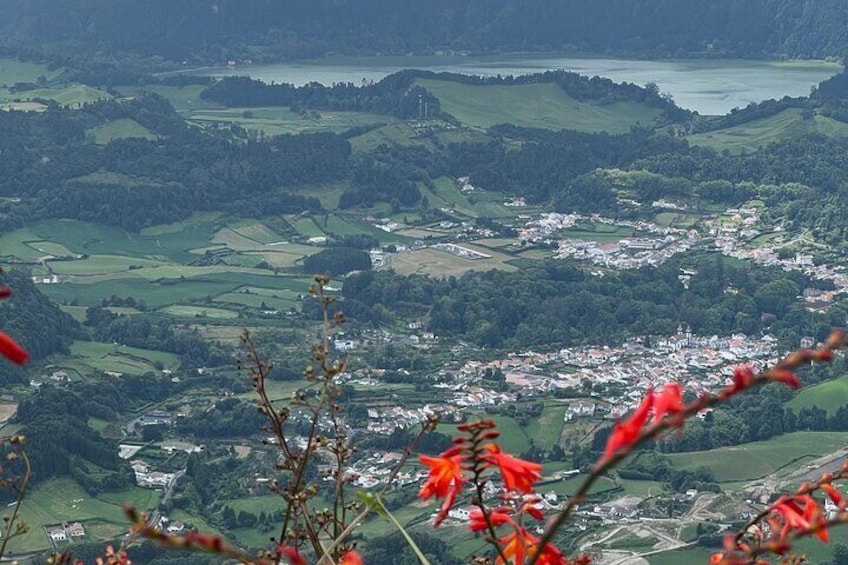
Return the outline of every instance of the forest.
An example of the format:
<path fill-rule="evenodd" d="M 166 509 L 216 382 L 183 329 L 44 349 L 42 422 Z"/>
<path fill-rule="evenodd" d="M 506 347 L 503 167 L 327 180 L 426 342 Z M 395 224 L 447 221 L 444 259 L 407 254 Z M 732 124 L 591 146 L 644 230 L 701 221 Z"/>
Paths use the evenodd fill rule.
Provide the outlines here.
<path fill-rule="evenodd" d="M 673 260 L 657 268 L 630 270 L 597 278 L 564 261 L 550 261 L 509 274 L 501 271 L 477 272 L 441 280 L 418 276 L 401 277 L 385 272 L 365 272 L 349 278 L 343 289 L 345 315 L 378 326 L 386 321 L 386 313 L 408 317 L 427 317 L 430 331 L 456 339 L 467 340 L 486 347 L 524 348 L 555 344 L 569 346 L 592 343 L 619 343 L 628 336 L 672 334 L 679 323 L 688 324 L 695 333 L 705 335 L 738 333 L 753 334 L 767 329 L 790 345 L 808 333 L 822 338 L 845 317 L 837 307 L 827 315 L 810 313 L 794 299 L 810 282 L 800 275 L 771 268 L 726 265 L 723 258 L 707 257 L 684 265 L 699 272 L 687 291 L 677 278 L 683 263 Z M 729 293 L 722 291 L 732 287 L 739 292 Z"/>
<path fill-rule="evenodd" d="M 439 0 L 423 3 L 404 0 L 388 4 L 383 0 L 316 2 L 308 0 L 220 0 L 211 5 L 201 1 L 174 3 L 156 0 L 142 4 L 128 0 L 9 0 L 0 7 L 0 34 L 8 48 L 29 50 L 89 65 L 108 64 L 108 57 L 89 57 L 92 52 L 116 54 L 124 66 L 160 66 L 164 63 L 220 64 L 231 58 L 269 59 L 322 57 L 327 54 L 429 54 L 439 51 L 483 53 L 541 51 L 569 51 L 676 58 L 692 56 L 765 58 L 778 56 L 823 58 L 843 56 L 848 44 L 848 7 L 836 0 L 723 0 L 706 3 L 693 0 L 530 0 Z"/>

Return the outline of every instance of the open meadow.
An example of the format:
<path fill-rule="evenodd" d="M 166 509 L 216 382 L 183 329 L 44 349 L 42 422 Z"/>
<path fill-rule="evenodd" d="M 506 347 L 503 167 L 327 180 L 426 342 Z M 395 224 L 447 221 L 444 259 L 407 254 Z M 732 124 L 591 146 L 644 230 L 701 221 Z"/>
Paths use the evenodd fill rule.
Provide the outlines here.
<path fill-rule="evenodd" d="M 154 509 L 158 501 L 159 493 L 152 489 L 133 488 L 92 497 L 70 478 L 53 478 L 39 484 L 28 492 L 21 509 L 21 519 L 32 527 L 26 534 L 9 541 L 9 553 L 25 553 L 49 549 L 49 544 L 42 525 L 79 521 L 87 530 L 84 541 L 95 541 L 114 538 L 127 531 L 128 523 L 122 504 L 131 504 L 140 510 Z M 89 532 L 88 527 L 90 523 L 94 526 Z"/>
<path fill-rule="evenodd" d="M 698 452 L 675 453 L 665 455 L 675 468 L 692 470 L 701 467 L 706 467 L 713 472 L 717 481 L 721 483 L 756 480 L 779 471 L 787 471 L 799 468 L 804 463 L 832 452 L 848 445 L 848 432 L 795 432 L 776 437 L 768 440 Z"/>
<path fill-rule="evenodd" d="M 844 375 L 836 379 L 830 380 L 811 386 L 803 388 L 799 393 L 787 403 L 788 407 L 793 409 L 796 413 L 804 408 L 818 407 L 827 411 L 829 415 L 833 415 L 841 406 L 848 404 L 848 375 Z"/>
<path fill-rule="evenodd" d="M 441 102 L 441 108 L 457 118 L 465 125 L 484 129 L 496 124 L 508 123 L 520 126 L 549 129 L 571 129 L 589 132 L 625 133 L 635 125 L 651 125 L 660 115 L 660 110 L 633 102 L 616 102 L 609 104 L 580 101 L 570 96 L 558 85 L 551 83 L 541 83 L 514 85 L 474 85 L 438 79 L 418 79 L 416 83 L 433 93 Z"/>
<path fill-rule="evenodd" d="M 754 120 L 740 125 L 714 131 L 691 135 L 686 138 L 691 144 L 709 147 L 719 151 L 727 150 L 734 154 L 751 153 L 766 145 L 783 140 L 814 133 L 843 137 L 848 136 L 848 124 L 817 114 L 807 118 L 801 108 L 790 108 L 771 116 Z"/>

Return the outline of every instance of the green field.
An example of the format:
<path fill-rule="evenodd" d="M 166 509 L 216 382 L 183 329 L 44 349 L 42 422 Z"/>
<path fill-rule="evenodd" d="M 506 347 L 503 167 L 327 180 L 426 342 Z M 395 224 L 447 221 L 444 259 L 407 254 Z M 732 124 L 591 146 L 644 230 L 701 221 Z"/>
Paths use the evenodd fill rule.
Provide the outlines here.
<path fill-rule="evenodd" d="M 38 222 L 0 236 L 0 255 L 34 263 L 34 274 L 47 274 L 47 268 L 62 278 L 61 284 L 40 285 L 41 290 L 58 303 L 92 307 L 108 296 L 131 297 L 155 310 L 181 304 L 172 314 L 182 316 L 204 315 L 194 302 L 233 292 L 246 285 L 268 290 L 265 294 L 274 303 L 273 308 L 289 308 L 308 287 L 308 280 L 271 274 L 270 270 L 253 268 L 264 261 L 276 268 L 293 268 L 307 255 L 317 252 L 316 247 L 288 243 L 259 220 L 236 221 L 231 227 L 220 227 L 219 214 L 194 214 L 184 221 L 147 228 L 138 233 L 130 233 L 113 227 L 70 220 L 51 220 Z M 349 233 L 364 233 L 373 228 L 364 223 L 357 223 L 330 216 L 334 226 Z M 221 254 L 224 264 L 190 265 L 201 257 L 205 250 Z M 237 313 L 206 305 L 206 316 L 233 318 Z M 228 295 L 222 302 L 251 306 L 254 301 Z M 52 255 L 62 260 L 47 260 L 46 267 L 36 262 L 47 255 Z M 311 223 L 318 230 L 311 218 L 303 218 Z"/>
<path fill-rule="evenodd" d="M 803 110 L 796 108 L 790 108 L 771 116 L 721 130 L 691 135 L 687 137 L 691 144 L 707 146 L 720 151 L 726 149 L 735 154 L 752 152 L 771 143 L 812 133 L 818 133 L 841 137 L 848 136 L 848 124 L 820 115 L 807 119 L 803 118 Z"/>
<path fill-rule="evenodd" d="M 848 432 L 796 432 L 763 441 L 699 452 L 690 452 L 665 455 L 676 468 L 691 469 L 706 467 L 713 471 L 718 482 L 725 482 L 755 480 L 785 468 L 796 468 L 805 462 L 848 445 Z"/>
<path fill-rule="evenodd" d="M 618 102 L 607 104 L 580 101 L 569 96 L 562 88 L 552 83 L 543 83 L 516 85 L 473 85 L 435 79 L 418 79 L 416 83 L 433 93 L 441 101 L 441 108 L 470 127 L 487 128 L 495 124 L 508 123 L 520 126 L 550 129 L 571 129 L 590 132 L 624 133 L 637 124 L 650 125 L 662 114 L 660 110 L 633 102 Z"/>
<path fill-rule="evenodd" d="M 566 406 L 547 402 L 540 417 L 531 419 L 526 429 L 527 436 L 533 439 L 537 445 L 547 449 L 559 443 L 564 422 L 564 417 L 567 411 Z"/>
<path fill-rule="evenodd" d="M 161 364 L 163 368 L 174 368 L 179 365 L 179 358 L 174 354 L 119 345 L 109 343 L 82 341 L 75 341 L 70 347 L 72 357 L 65 365 L 84 374 L 88 373 L 109 371 L 118 373 L 143 374 L 150 371 L 158 372 L 156 366 L 157 362 Z"/>
<path fill-rule="evenodd" d="M 39 76 L 43 76 L 49 80 L 61 73 L 63 69 L 58 69 L 50 70 L 46 64 L 8 59 L 0 59 L 0 85 L 13 85 L 20 82 L 35 82 Z"/>
<path fill-rule="evenodd" d="M 196 317 L 207 318 L 234 319 L 238 317 L 238 313 L 232 310 L 225 309 L 206 306 L 195 306 L 176 304 L 161 309 L 160 311 L 167 314 L 178 317 Z"/>
<path fill-rule="evenodd" d="M 121 118 L 96 127 L 87 131 L 91 136 L 94 142 L 99 145 L 104 145 L 115 139 L 133 138 L 156 139 L 157 136 L 152 132 L 132 119 L 125 118 Z"/>
<path fill-rule="evenodd" d="M 85 537 L 90 541 L 99 532 L 102 539 L 116 536 L 128 530 L 128 522 L 122 507 L 122 503 L 130 503 L 141 509 L 155 508 L 158 501 L 158 493 L 151 489 L 136 488 L 92 497 L 70 478 L 55 478 L 41 483 L 29 490 L 22 506 L 21 519 L 31 526 L 29 532 L 9 542 L 9 553 L 29 552 L 45 549 L 49 546 L 42 524 L 54 524 L 64 521 L 82 521 L 86 527 L 89 520 L 94 520 L 104 526 L 96 528 Z"/>
<path fill-rule="evenodd" d="M 367 132 L 350 140 L 353 148 L 356 152 L 365 152 L 370 151 L 381 145 L 419 146 L 428 144 L 408 123 L 400 122 L 401 123 L 389 124 Z"/>
<path fill-rule="evenodd" d="M 708 564 L 713 551 L 700 547 L 690 548 L 667 551 L 646 557 L 650 565 L 675 565 L 690 564 L 695 565 Z"/>
<path fill-rule="evenodd" d="M 84 85 L 75 84 L 58 88 L 41 88 L 20 92 L 6 96 L 7 99 L 22 100 L 33 100 L 38 99 L 51 100 L 61 105 L 76 108 L 80 107 L 84 104 L 88 103 L 112 98 L 107 91 Z"/>
<path fill-rule="evenodd" d="M 796 412 L 796 413 L 803 408 L 809 408 L 815 406 L 825 410 L 832 416 L 841 406 L 848 404 L 848 375 L 843 375 L 842 377 L 824 382 L 802 389 L 799 394 L 786 404 Z"/>
<path fill-rule="evenodd" d="M 236 124 L 247 130 L 261 131 L 265 135 L 269 136 L 327 131 L 342 132 L 354 127 L 375 124 L 391 124 L 398 120 L 392 116 L 355 112 L 329 111 L 306 111 L 302 113 L 293 112 L 287 108 L 280 107 L 256 108 L 214 108 L 184 109 L 182 113 L 190 122 L 202 125 L 219 124 L 223 125 Z"/>

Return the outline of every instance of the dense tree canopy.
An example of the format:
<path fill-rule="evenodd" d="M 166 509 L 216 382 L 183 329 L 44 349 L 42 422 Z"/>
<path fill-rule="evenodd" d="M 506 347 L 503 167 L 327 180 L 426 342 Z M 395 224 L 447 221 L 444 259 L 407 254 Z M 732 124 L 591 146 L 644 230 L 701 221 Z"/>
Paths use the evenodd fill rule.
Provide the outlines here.
<path fill-rule="evenodd" d="M 219 62 L 235 57 L 266 58 L 323 56 L 328 53 L 431 53 L 437 50 L 459 50 L 477 52 L 555 50 L 663 56 L 714 55 L 754 57 L 781 54 L 792 56 L 820 57 L 842 55 L 848 42 L 848 8 L 839 0 L 723 0 L 704 2 L 693 0 L 438 0 L 427 2 L 369 0 L 322 2 L 307 0 L 219 0 L 213 4 L 200 1 L 175 3 L 159 0 L 140 3 L 127 0 L 7 0 L 0 9 L 0 30 L 8 45 L 48 51 L 67 57 L 100 50 L 121 54 L 137 53 L 149 58 L 160 57 L 174 61 Z"/>

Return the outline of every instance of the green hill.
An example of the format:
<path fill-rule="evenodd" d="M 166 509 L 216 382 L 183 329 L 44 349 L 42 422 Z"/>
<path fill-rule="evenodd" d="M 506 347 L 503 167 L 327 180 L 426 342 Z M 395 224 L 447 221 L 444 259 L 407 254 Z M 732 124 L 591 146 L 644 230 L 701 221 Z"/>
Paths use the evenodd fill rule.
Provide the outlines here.
<path fill-rule="evenodd" d="M 804 388 L 797 396 L 787 403 L 787 406 L 791 408 L 797 412 L 803 408 L 808 408 L 816 406 L 827 411 L 829 415 L 833 414 L 842 406 L 848 403 L 848 375 L 844 375 L 836 379 L 823 382 L 816 385 Z"/>
<path fill-rule="evenodd" d="M 552 129 L 571 129 L 588 132 L 624 133 L 637 124 L 650 125 L 663 113 L 660 109 L 630 101 L 607 103 L 600 101 L 581 101 L 569 96 L 559 85 L 551 83 L 515 84 L 469 84 L 451 80 L 419 79 L 415 82 L 434 94 L 441 103 L 441 108 L 468 126 L 486 128 L 496 124 L 507 123 L 525 127 Z"/>
<path fill-rule="evenodd" d="M 845 445 L 848 435 L 844 432 L 793 432 L 767 440 L 697 452 L 685 452 L 666 455 L 675 468 L 691 470 L 701 467 L 707 467 L 713 472 L 718 482 L 747 481 L 761 478 L 793 465 L 797 467 L 803 462 L 826 454 Z"/>
<path fill-rule="evenodd" d="M 768 144 L 811 133 L 818 133 L 835 136 L 848 137 L 848 124 L 818 114 L 805 118 L 803 109 L 798 108 L 790 108 L 773 115 L 728 128 L 687 136 L 690 144 L 710 147 L 719 151 L 726 149 L 735 154 L 750 153 Z"/>

